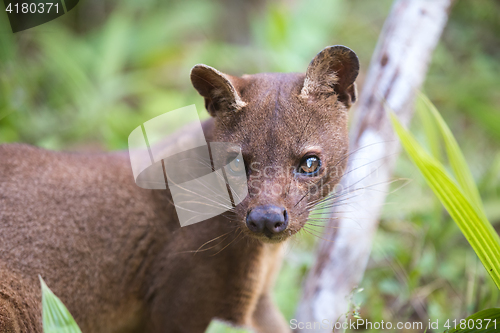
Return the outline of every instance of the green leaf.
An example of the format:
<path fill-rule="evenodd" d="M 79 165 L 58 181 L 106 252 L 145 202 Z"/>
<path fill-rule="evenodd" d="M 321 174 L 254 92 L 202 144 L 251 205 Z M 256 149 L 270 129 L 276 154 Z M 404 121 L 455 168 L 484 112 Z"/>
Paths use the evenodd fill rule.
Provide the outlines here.
<path fill-rule="evenodd" d="M 431 154 L 436 160 L 441 161 L 441 149 L 440 130 L 436 126 L 433 116 L 429 111 L 428 105 L 425 99 L 421 97 L 417 99 L 416 110 L 421 120 L 425 135 L 426 140 L 428 144 Z"/>
<path fill-rule="evenodd" d="M 82 333 L 71 314 L 57 296 L 54 295 L 52 291 L 48 288 L 43 279 L 39 276 L 42 289 L 42 306 L 43 310 L 42 313 L 44 333 Z"/>
<path fill-rule="evenodd" d="M 478 332 L 485 333 L 492 332 L 492 333 L 500 331 L 500 308 L 491 308 L 476 313 L 466 318 L 462 323 L 462 329 L 460 323 L 457 323 L 457 328 L 449 330 L 449 333 L 471 333 Z"/>
<path fill-rule="evenodd" d="M 464 192 L 447 173 L 444 167 L 441 163 L 431 156 L 420 146 L 409 132 L 403 128 L 393 113 L 391 119 L 404 148 L 414 163 L 423 175 L 428 184 L 454 220 L 474 250 L 498 288 L 500 288 L 500 239 L 483 213 L 479 210 L 478 205 L 474 203 L 474 199 L 469 198 L 471 191 Z M 457 168 L 463 168 L 459 164 Z"/>
<path fill-rule="evenodd" d="M 471 173 L 469 169 L 466 161 L 451 131 L 433 104 L 424 94 L 420 93 L 419 98 L 435 118 L 444 140 L 447 153 L 450 164 L 457 179 L 459 185 L 464 193 L 476 208 L 478 212 L 484 215 L 484 218 L 486 218 L 480 196 Z"/>

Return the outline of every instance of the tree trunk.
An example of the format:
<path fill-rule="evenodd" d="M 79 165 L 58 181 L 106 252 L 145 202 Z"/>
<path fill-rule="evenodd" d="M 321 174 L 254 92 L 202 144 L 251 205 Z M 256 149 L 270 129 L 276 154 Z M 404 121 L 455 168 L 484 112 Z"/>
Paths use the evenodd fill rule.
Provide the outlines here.
<path fill-rule="evenodd" d="M 330 218 L 318 248 L 317 260 L 305 282 L 303 295 L 298 307 L 296 318 L 298 323 L 330 321 L 330 323 L 345 319 L 344 315 L 349 309 L 349 296 L 361 280 L 368 260 L 381 209 L 387 193 L 391 176 L 400 146 L 389 119 L 386 106 L 392 110 L 403 124 L 407 125 L 412 117 L 415 96 L 423 81 L 434 49 L 446 23 L 452 0 L 397 0 L 394 5 L 390 14 L 386 21 L 370 65 L 364 86 L 358 102 L 356 115 L 351 130 L 351 151 L 347 172 L 340 183 L 342 190 L 328 215 Z M 314 332 L 332 332 L 331 328 L 320 330 L 316 328 Z M 298 332 L 308 332 L 306 328 Z"/>

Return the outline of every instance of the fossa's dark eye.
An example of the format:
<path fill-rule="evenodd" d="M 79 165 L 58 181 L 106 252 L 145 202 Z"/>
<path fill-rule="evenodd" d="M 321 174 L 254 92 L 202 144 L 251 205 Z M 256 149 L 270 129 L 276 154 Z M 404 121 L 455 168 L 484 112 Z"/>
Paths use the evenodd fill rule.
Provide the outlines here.
<path fill-rule="evenodd" d="M 301 164 L 300 164 L 298 172 L 309 176 L 313 176 L 316 175 L 320 167 L 321 163 L 319 158 L 315 156 L 308 156 L 302 160 Z"/>
<path fill-rule="evenodd" d="M 234 156 L 229 164 L 229 167 L 230 171 L 234 174 L 240 174 L 244 169 L 244 163 L 242 159 L 238 156 L 235 157 Z"/>

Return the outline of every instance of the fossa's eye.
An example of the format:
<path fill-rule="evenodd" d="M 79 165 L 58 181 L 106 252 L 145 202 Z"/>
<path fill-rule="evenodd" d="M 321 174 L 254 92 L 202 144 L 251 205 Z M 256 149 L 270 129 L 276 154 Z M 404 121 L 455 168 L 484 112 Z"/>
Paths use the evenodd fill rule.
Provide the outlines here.
<path fill-rule="evenodd" d="M 313 176 L 317 174 L 319 170 L 321 163 L 319 158 L 315 156 L 308 156 L 302 160 L 301 164 L 300 164 L 298 172 L 309 176 Z"/>
<path fill-rule="evenodd" d="M 244 168 L 244 164 L 243 160 L 239 157 L 238 156 L 232 158 L 230 164 L 229 162 L 229 167 L 230 171 L 234 174 L 241 174 L 242 171 L 243 173 Z"/>

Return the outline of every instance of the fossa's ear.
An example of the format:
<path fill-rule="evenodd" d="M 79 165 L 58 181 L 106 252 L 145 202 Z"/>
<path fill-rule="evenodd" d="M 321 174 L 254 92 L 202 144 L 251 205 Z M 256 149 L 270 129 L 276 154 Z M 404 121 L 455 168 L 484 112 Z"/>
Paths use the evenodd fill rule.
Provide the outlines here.
<path fill-rule="evenodd" d="M 332 95 L 333 93 L 337 94 L 339 101 L 349 107 L 356 101 L 356 86 L 354 82 L 358 76 L 359 68 L 359 62 L 355 53 L 350 49 L 344 46 L 337 45 L 327 47 L 317 54 L 308 67 L 305 78 L 304 85 L 301 91 L 301 96 L 305 98 L 319 98 Z"/>
<path fill-rule="evenodd" d="M 193 67 L 191 71 L 191 80 L 194 87 L 205 99 L 205 105 L 208 112 L 214 117 L 219 111 L 238 111 L 246 105 L 246 104 L 241 98 L 237 90 L 231 81 L 236 81 L 238 78 L 225 74 L 209 66 L 202 64 L 198 64 Z"/>

